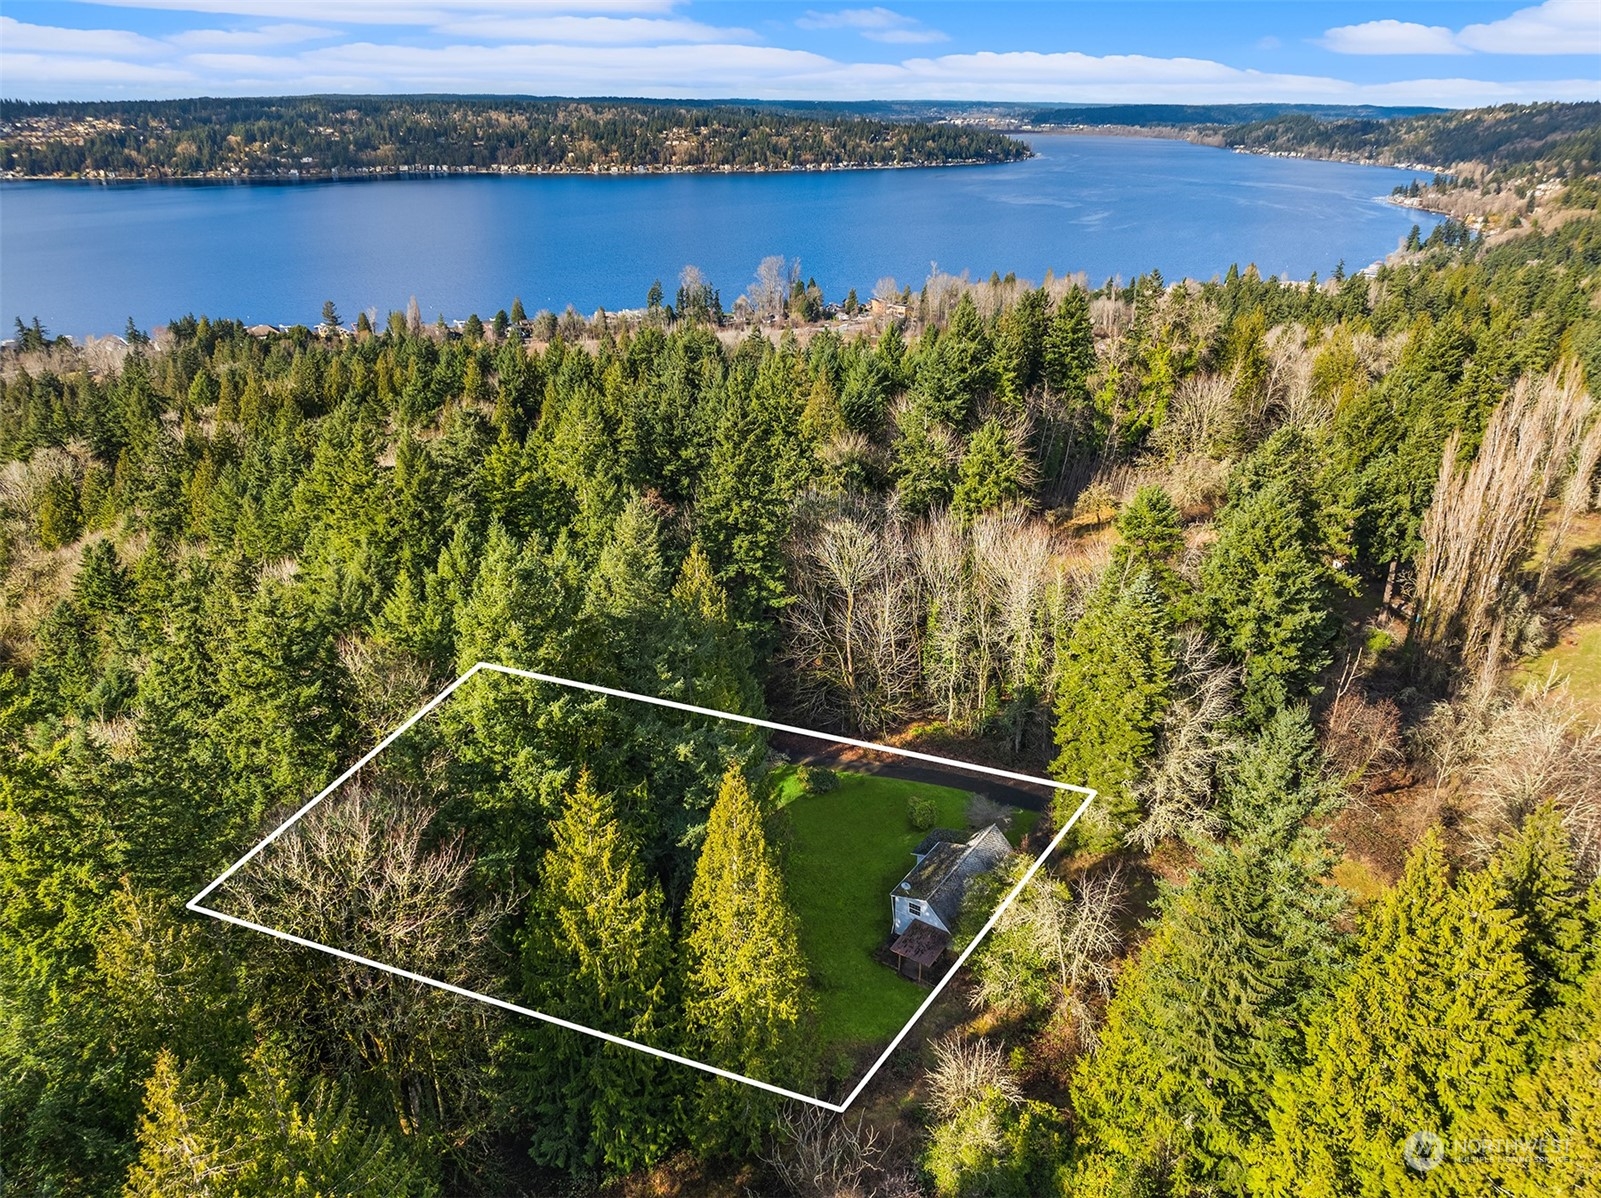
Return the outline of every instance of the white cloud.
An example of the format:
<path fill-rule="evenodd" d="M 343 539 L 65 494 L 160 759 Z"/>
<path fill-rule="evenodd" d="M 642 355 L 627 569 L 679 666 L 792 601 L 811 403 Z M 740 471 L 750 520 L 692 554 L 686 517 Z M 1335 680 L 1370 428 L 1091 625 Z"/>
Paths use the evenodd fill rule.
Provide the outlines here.
<path fill-rule="evenodd" d="M 458 2 L 452 22 L 464 32 L 453 39 L 406 38 L 401 45 L 374 35 L 343 43 L 323 27 L 334 19 L 323 3 L 324 23 L 274 22 L 252 29 L 195 31 L 158 41 L 123 33 L 96 49 L 90 33 L 8 23 L 0 26 L 0 69 L 9 95 L 40 99 L 119 95 L 176 96 L 202 94 L 253 95 L 316 92 L 439 92 L 799 99 L 892 99 L 1013 100 L 1042 103 L 1320 101 L 1459 106 L 1544 99 L 1592 99 L 1601 96 L 1601 81 L 1583 79 L 1498 83 L 1462 78 L 1359 84 L 1326 76 L 1245 70 L 1202 58 L 1022 52 L 959 53 L 884 62 L 850 62 L 823 54 L 758 43 L 750 31 L 719 29 L 672 17 L 579 16 L 521 6 L 519 41 L 465 37 L 485 11 Z M 882 33 L 900 29 L 905 18 L 888 9 L 863 8 L 816 15 L 830 27 Z"/>
<path fill-rule="evenodd" d="M 435 26 L 471 15 L 507 18 L 573 13 L 669 13 L 678 0 L 340 0 L 337 4 L 324 0 L 85 0 L 99 5 L 162 10 L 358 24 Z"/>
<path fill-rule="evenodd" d="M 759 40 L 753 31 L 741 28 L 722 28 L 691 20 L 632 17 L 555 15 L 536 17 L 508 18 L 497 16 L 476 16 L 447 22 L 437 27 L 439 33 L 488 41 L 519 41 L 625 45 L 667 42 L 727 43 Z"/>
<path fill-rule="evenodd" d="M 55 54 L 119 56 L 145 56 L 162 53 L 165 47 L 159 42 L 128 31 L 112 30 L 85 30 L 28 24 L 0 15 L 0 49 L 8 69 L 14 53 L 32 51 Z"/>
<path fill-rule="evenodd" d="M 1365 55 L 1458 55 L 1473 52 L 1528 55 L 1601 55 L 1601 5 L 1594 0 L 1548 0 L 1539 6 L 1521 9 L 1498 21 L 1469 25 L 1457 32 L 1442 26 L 1431 26 L 1388 19 L 1328 29 L 1318 43 L 1337 53 Z"/>
<path fill-rule="evenodd" d="M 5 84 L 11 95 L 59 97 L 65 88 L 92 88 L 97 95 L 112 95 L 125 92 L 139 96 L 191 94 L 199 82 L 196 76 L 178 68 L 129 62 L 124 59 L 92 58 L 58 54 L 16 53 L 7 50 L 4 56 Z"/>
<path fill-rule="evenodd" d="M 1452 30 L 1442 26 L 1428 26 L 1416 23 L 1386 19 L 1328 29 L 1319 41 L 1323 47 L 1337 53 L 1364 55 L 1421 55 L 1464 54 L 1469 52 L 1458 43 Z"/>
<path fill-rule="evenodd" d="M 169 35 L 165 40 L 172 45 L 185 50 L 201 50 L 281 46 L 326 39 L 338 35 L 335 31 L 319 27 L 294 24 L 275 24 L 252 29 L 226 30 L 195 30 Z"/>
<path fill-rule="evenodd" d="M 1519 10 L 1502 20 L 1466 26 L 1457 37 L 1463 45 L 1482 52 L 1531 55 L 1574 54 L 1601 55 L 1601 5 L 1591 0 L 1548 0 L 1543 5 Z"/>
<path fill-rule="evenodd" d="M 846 99 L 891 98 L 1007 99 L 1046 102 L 1242 102 L 1266 100 L 1429 104 L 1455 106 L 1548 98 L 1595 98 L 1601 85 L 1591 81 L 1492 83 L 1468 79 L 1425 80 L 1363 86 L 1335 78 L 1243 70 L 1205 59 L 990 52 L 910 59 L 897 63 L 847 63 L 820 54 L 771 46 L 674 44 L 654 46 L 458 45 L 427 47 L 365 42 L 305 49 L 293 54 L 194 54 L 183 62 L 206 79 L 206 89 L 231 94 L 296 91 L 445 92 L 535 94 Z"/>
<path fill-rule="evenodd" d="M 949 40 L 948 35 L 938 30 L 926 27 L 915 19 L 882 7 L 847 9 L 825 12 L 809 11 L 795 22 L 798 27 L 810 30 L 844 29 L 855 31 L 865 38 L 884 43 L 916 44 Z"/>

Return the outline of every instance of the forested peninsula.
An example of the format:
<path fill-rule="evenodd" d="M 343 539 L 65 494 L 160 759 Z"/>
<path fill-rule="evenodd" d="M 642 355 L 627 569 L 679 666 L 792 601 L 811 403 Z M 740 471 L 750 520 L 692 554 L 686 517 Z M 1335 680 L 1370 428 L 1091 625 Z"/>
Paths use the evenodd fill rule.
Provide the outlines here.
<path fill-rule="evenodd" d="M 1561 211 L 1601 211 L 1597 173 L 1601 166 L 1601 102 L 1545 103 L 1447 111 L 1347 108 L 1307 105 L 1121 105 L 1037 110 L 1025 118 L 1027 128 L 1053 128 L 1180 139 L 1243 152 L 1420 168 L 1435 172 L 1431 181 L 1396 190 L 1396 202 L 1452 216 L 1477 232 L 1498 234 Z"/>
<path fill-rule="evenodd" d="M 825 111 L 790 112 L 773 107 L 614 100 L 545 100 L 469 97 L 313 97 L 64 103 L 0 102 L 0 168 L 7 177 L 137 180 L 223 179 L 258 180 L 378 177 L 432 172 L 555 173 L 770 171 L 927 166 L 1008 162 L 1031 156 L 1027 145 L 996 131 L 921 121 L 888 121 Z"/>
<path fill-rule="evenodd" d="M 1544 103 L 1446 111 L 1415 109 L 1371 109 L 1308 105 L 1112 105 L 1037 110 L 1027 118 L 1031 126 L 1123 129 L 1180 136 L 1252 152 L 1299 155 L 1384 165 L 1476 165 L 1488 171 L 1543 166 L 1563 177 L 1593 173 L 1601 159 L 1601 102 Z"/>

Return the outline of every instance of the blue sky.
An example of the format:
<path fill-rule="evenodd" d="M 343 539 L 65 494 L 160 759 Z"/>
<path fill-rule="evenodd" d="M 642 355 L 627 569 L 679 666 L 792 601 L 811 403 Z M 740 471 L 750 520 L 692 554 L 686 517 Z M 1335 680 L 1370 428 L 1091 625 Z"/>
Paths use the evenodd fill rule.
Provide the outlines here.
<path fill-rule="evenodd" d="M 881 5 L 700 0 L 343 0 L 6 0 L 0 19 L 0 95 L 31 100 L 327 92 L 419 92 L 835 99 L 964 99 L 1079 103 L 1281 101 L 1464 106 L 1512 101 L 1601 98 L 1601 4 L 1593 0 L 1548 0 L 1544 3 L 906 3 Z"/>

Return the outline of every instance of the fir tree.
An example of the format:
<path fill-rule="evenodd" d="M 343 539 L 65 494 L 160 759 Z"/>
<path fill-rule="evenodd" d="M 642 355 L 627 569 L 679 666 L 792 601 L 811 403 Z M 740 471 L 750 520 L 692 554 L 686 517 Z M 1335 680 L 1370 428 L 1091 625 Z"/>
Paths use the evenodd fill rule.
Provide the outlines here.
<path fill-rule="evenodd" d="M 1601 960 L 1596 944 L 1597 929 L 1591 920 L 1586 897 L 1575 876 L 1572 852 L 1560 812 L 1547 800 L 1526 817 L 1521 828 L 1505 836 L 1488 866 L 1499 904 L 1519 918 L 1523 930 L 1521 945 L 1531 984 L 1530 1005 L 1538 1016 L 1576 994 L 1586 973 Z"/>
<path fill-rule="evenodd" d="M 1096 364 L 1095 346 L 1087 293 L 1074 286 L 1062 298 L 1046 329 L 1042 354 L 1042 371 L 1045 382 L 1061 403 L 1074 407 L 1086 403 L 1089 396 L 1088 380 Z"/>
<path fill-rule="evenodd" d="M 1275 708 L 1309 690 L 1316 675 L 1331 660 L 1331 646 L 1339 626 L 1334 610 L 1337 576 L 1319 550 L 1316 526 L 1309 521 L 1298 484 L 1279 479 L 1229 504 L 1217 518 L 1218 538 L 1202 565 L 1203 603 L 1214 634 L 1244 666 L 1246 711 L 1261 721 Z"/>
<path fill-rule="evenodd" d="M 684 912 L 686 972 L 684 1015 L 689 1043 L 711 1063 L 760 1080 L 794 1083 L 805 1062 L 803 1038 L 808 1019 L 807 968 L 799 946 L 797 922 L 786 901 L 781 875 L 767 840 L 762 812 L 742 774 L 733 768 L 725 776 L 711 816 Z M 690 1137 L 706 1147 L 752 1145 L 761 1135 L 761 1113 L 770 1105 L 751 1088 L 719 1080 L 706 1084 Z"/>
<path fill-rule="evenodd" d="M 1152 936 L 1140 949 L 1136 963 L 1120 977 L 1095 1053 L 1083 1057 L 1075 1074 L 1074 1107 L 1083 1128 L 1124 1178 L 1159 1170 L 1170 1176 L 1171 1193 L 1238 1189 L 1243 1145 L 1266 1127 L 1267 1081 L 1302 1058 L 1298 1030 L 1334 968 L 1337 895 L 1317 879 L 1331 862 L 1323 853 L 1295 854 L 1257 843 L 1208 850 L 1184 887 L 1164 893 Z"/>
<path fill-rule="evenodd" d="M 306 1099 L 297 1098 L 286 1060 L 265 1048 L 254 1052 L 241 1096 L 230 1098 L 219 1081 L 187 1079 L 171 1052 L 161 1054 L 146 1089 L 145 1109 L 138 1133 L 139 1155 L 128 1176 L 124 1198 L 162 1198 L 177 1194 L 226 1194 L 233 1198 L 276 1198 L 287 1193 L 312 1198 L 398 1198 L 438 1194 L 437 1185 L 403 1153 L 387 1132 L 368 1127 L 350 1099 L 326 1084 L 315 1085 Z"/>
<path fill-rule="evenodd" d="M 1020 451 L 999 420 L 992 419 L 985 422 L 974 434 L 962 459 L 951 504 L 951 513 L 966 524 L 982 513 L 1016 503 L 1026 497 L 1029 471 Z"/>
<path fill-rule="evenodd" d="M 1172 562 L 1184 545 L 1184 539 L 1181 514 L 1166 491 L 1156 484 L 1139 487 L 1133 498 L 1118 513 L 1114 523 L 1121 538 L 1113 553 L 1113 566 L 1127 578 L 1147 569 L 1161 580 L 1173 581 Z"/>
<path fill-rule="evenodd" d="M 1382 899 L 1359 940 L 1359 953 L 1347 976 L 1305 1029 L 1306 1065 L 1273 1086 L 1270 1136 L 1256 1153 L 1255 1188 L 1271 1196 L 1410 1193 L 1418 1177 L 1402 1157 L 1404 1144 L 1415 1131 L 1433 1132 L 1449 1141 L 1508 1101 L 1515 1078 L 1527 1067 L 1525 1036 L 1529 1029 L 1528 972 L 1518 948 L 1520 930 L 1514 917 L 1496 905 L 1493 881 L 1481 871 L 1451 885 L 1438 832 L 1432 829 L 1412 855 L 1400 883 Z"/>
<path fill-rule="evenodd" d="M 1106 848 L 1138 821 L 1138 808 L 1130 788 L 1156 742 L 1162 715 L 1168 703 L 1174 667 L 1172 619 L 1162 596 L 1148 571 L 1121 587 L 1110 572 L 1090 600 L 1069 641 L 1057 685 L 1056 740 L 1061 751 L 1051 767 L 1056 778 L 1097 789 L 1099 796 L 1083 819 L 1095 821 L 1080 837 L 1081 843 Z M 1071 807 L 1057 812 L 1064 819 Z"/>
<path fill-rule="evenodd" d="M 647 880 L 635 847 L 609 795 L 596 794 L 587 771 L 581 774 L 552 833 L 552 846 L 544 856 L 521 944 L 525 995 L 534 1009 L 660 1048 L 672 1040 L 672 951 L 663 896 L 659 886 Z M 521 1076 L 530 1105 L 539 1112 L 531 1152 L 538 1161 L 568 1168 L 583 1166 L 626 1172 L 656 1162 L 677 1136 L 663 1066 L 649 1056 L 560 1029 L 534 1028 L 527 1033 Z"/>

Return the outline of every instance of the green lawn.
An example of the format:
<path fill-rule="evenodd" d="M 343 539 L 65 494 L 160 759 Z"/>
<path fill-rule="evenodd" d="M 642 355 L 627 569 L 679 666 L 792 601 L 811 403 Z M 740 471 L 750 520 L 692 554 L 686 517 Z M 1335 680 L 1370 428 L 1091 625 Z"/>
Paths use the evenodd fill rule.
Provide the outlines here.
<path fill-rule="evenodd" d="M 914 864 L 910 851 L 924 835 L 908 824 L 907 801 L 914 793 L 932 797 L 938 810 L 937 826 L 965 829 L 968 795 L 963 791 L 860 774 L 839 773 L 839 787 L 829 793 L 800 796 L 788 767 L 774 777 L 779 802 L 784 804 L 794 833 L 786 863 L 787 893 L 801 923 L 801 943 L 816 979 L 821 1035 L 830 1048 L 886 1040 L 904 1025 L 928 991 L 871 958 L 888 933 L 891 889 Z M 1033 820 L 1017 819 L 1015 825 L 1029 825 Z"/>
<path fill-rule="evenodd" d="M 1557 678 L 1567 680 L 1570 693 L 1576 704 L 1594 719 L 1601 720 L 1601 619 L 1580 620 L 1565 631 L 1558 645 L 1523 664 L 1519 672 L 1524 683 L 1544 683 L 1554 669 Z"/>

